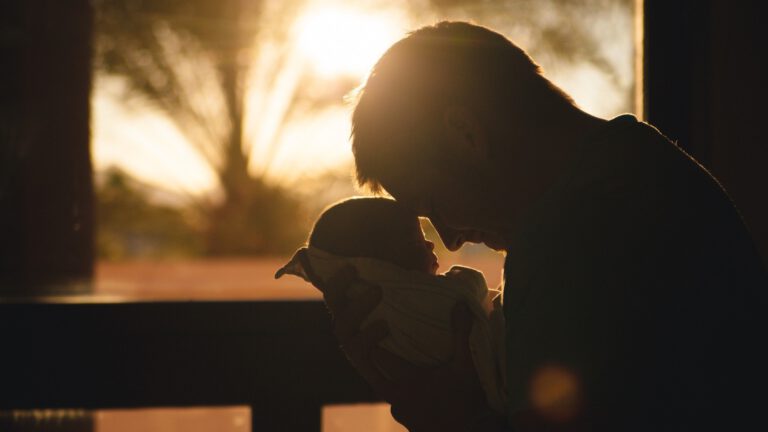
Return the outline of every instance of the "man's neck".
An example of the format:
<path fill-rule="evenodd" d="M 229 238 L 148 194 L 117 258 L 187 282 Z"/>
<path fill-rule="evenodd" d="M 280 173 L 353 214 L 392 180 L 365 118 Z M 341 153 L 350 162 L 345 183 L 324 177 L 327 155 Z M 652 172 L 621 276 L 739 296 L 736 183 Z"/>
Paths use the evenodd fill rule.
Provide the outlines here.
<path fill-rule="evenodd" d="M 608 121 L 590 115 L 574 107 L 569 107 L 561 112 L 544 117 L 531 128 L 509 129 L 507 151 L 501 153 L 496 163 L 497 173 L 500 182 L 503 186 L 503 196 L 505 219 L 508 225 L 503 229 L 508 236 L 518 230 L 522 217 L 538 200 L 541 196 L 560 180 L 577 157 L 582 143 L 594 136 Z"/>

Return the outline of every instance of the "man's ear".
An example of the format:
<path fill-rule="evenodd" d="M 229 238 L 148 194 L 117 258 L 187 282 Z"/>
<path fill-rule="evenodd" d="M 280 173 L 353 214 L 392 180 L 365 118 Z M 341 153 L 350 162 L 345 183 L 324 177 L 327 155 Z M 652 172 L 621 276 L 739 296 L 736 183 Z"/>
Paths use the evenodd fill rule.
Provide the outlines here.
<path fill-rule="evenodd" d="M 458 105 L 448 105 L 443 112 L 443 128 L 446 138 L 450 144 L 454 144 L 457 150 L 464 152 L 468 152 L 484 158 L 488 156 L 488 137 L 486 129 L 474 112 L 464 106 Z"/>

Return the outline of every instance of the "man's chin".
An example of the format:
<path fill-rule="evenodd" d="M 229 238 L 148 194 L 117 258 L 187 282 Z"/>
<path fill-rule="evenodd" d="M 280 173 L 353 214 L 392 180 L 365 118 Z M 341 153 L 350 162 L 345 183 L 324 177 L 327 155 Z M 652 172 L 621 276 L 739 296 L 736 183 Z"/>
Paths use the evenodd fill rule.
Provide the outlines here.
<path fill-rule="evenodd" d="M 506 251 L 507 247 L 505 243 L 499 239 L 487 239 L 482 241 L 482 242 L 485 246 L 498 252 L 502 252 Z"/>
<path fill-rule="evenodd" d="M 439 264 L 438 262 L 434 262 L 431 267 L 431 274 L 436 275 L 439 269 Z"/>
<path fill-rule="evenodd" d="M 498 252 L 502 252 L 506 251 L 506 246 L 498 244 L 496 244 L 492 242 L 483 242 L 484 245 L 489 248 L 493 250 Z"/>

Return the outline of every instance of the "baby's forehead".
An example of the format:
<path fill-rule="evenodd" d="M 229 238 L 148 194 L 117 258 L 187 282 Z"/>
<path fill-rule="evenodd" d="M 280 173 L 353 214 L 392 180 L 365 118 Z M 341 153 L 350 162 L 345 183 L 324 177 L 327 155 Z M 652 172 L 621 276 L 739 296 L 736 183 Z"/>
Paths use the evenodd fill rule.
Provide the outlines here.
<path fill-rule="evenodd" d="M 387 198 L 368 197 L 348 200 L 337 204 L 328 209 L 321 217 L 325 222 L 321 224 L 325 230 L 341 231 L 354 235 L 372 236 L 379 239 L 382 234 L 394 237 L 413 237 L 415 231 L 420 231 L 420 222 L 416 213 L 394 200 Z"/>

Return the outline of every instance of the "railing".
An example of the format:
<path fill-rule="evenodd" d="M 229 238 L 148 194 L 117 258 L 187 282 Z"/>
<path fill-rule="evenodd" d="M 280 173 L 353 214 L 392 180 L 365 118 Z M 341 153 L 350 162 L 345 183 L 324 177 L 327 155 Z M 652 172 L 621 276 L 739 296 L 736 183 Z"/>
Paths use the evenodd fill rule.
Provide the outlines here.
<path fill-rule="evenodd" d="M 330 320 L 323 304 L 317 301 L 273 302 L 246 302 L 64 303 L 18 301 L 0 303 L 0 331 L 2 336 L 0 360 L 0 410 L 51 408 L 126 408 L 172 406 L 248 405 L 252 408 L 253 430 L 284 431 L 320 431 L 322 405 L 377 401 L 375 397 L 346 361 L 330 331 Z"/>

